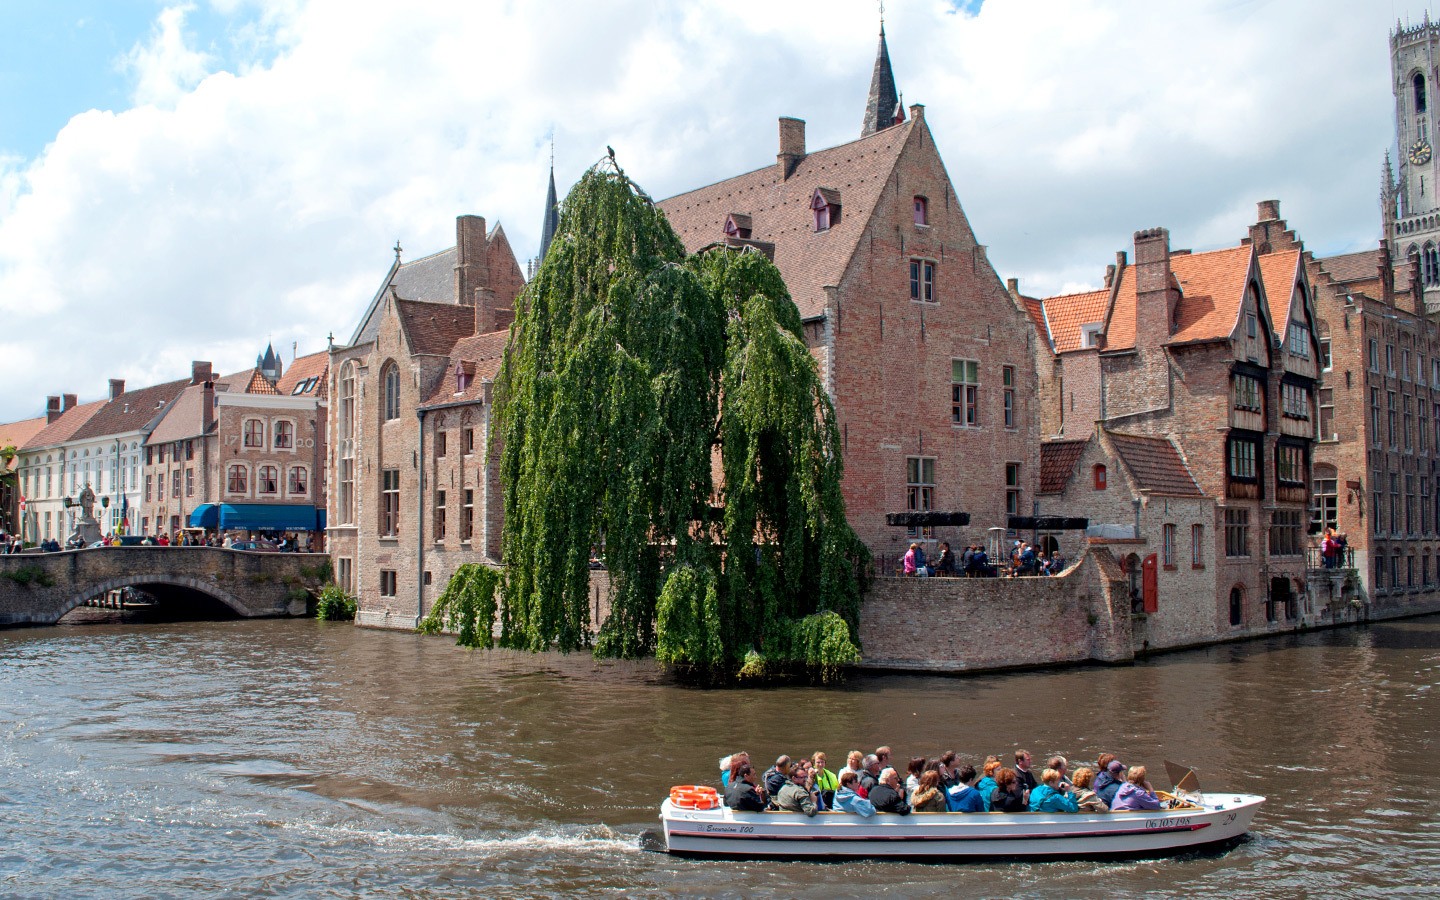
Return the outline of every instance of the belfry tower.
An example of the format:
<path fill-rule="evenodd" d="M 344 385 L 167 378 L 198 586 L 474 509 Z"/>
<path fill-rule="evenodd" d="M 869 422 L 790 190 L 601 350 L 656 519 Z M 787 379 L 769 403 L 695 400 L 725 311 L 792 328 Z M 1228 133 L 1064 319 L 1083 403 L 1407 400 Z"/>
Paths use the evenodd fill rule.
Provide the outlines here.
<path fill-rule="evenodd" d="M 1427 309 L 1432 315 L 1440 309 L 1440 159 L 1437 155 L 1434 108 L 1437 84 L 1440 80 L 1440 23 L 1431 22 L 1427 13 L 1421 25 L 1405 26 L 1398 22 L 1390 37 L 1392 84 L 1396 107 L 1396 146 L 1398 150 L 1398 171 L 1393 176 L 1388 153 L 1382 175 L 1381 205 L 1386 235 L 1399 263 L 1407 266 L 1410 257 L 1420 257 Z"/>

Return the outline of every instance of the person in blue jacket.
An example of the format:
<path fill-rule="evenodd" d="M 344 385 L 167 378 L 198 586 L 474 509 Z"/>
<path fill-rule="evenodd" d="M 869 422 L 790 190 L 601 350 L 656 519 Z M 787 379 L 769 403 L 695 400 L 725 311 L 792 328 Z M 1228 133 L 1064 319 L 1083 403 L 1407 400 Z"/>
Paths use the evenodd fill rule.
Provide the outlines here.
<path fill-rule="evenodd" d="M 976 772 L 973 766 L 967 764 L 961 767 L 958 773 L 961 782 L 947 791 L 946 801 L 948 812 L 985 812 L 986 808 L 983 796 L 975 787 Z"/>
<path fill-rule="evenodd" d="M 834 803 L 834 810 L 853 813 L 866 817 L 874 816 L 876 809 L 866 798 L 860 796 L 855 790 L 858 779 L 855 773 L 845 769 L 841 774 L 839 782 L 840 786 L 835 796 Z"/>
<path fill-rule="evenodd" d="M 1042 772 L 1041 783 L 1030 792 L 1029 809 L 1033 812 L 1065 812 L 1074 813 L 1079 811 L 1077 802 L 1070 792 L 1069 787 L 1061 781 L 1061 773 L 1054 769 L 1048 768 Z"/>

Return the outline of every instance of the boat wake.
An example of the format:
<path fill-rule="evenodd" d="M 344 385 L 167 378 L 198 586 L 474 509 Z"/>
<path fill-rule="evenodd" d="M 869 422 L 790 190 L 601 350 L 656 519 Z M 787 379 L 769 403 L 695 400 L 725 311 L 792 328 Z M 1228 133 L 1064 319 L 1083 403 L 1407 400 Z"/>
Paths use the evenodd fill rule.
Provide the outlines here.
<path fill-rule="evenodd" d="M 460 852 L 472 857 L 491 858 L 557 853 L 573 856 L 629 855 L 641 852 L 634 835 L 616 831 L 604 825 L 566 827 L 556 826 L 494 836 L 471 836 L 455 833 L 421 833 L 305 823 L 278 823 L 283 829 L 305 833 L 319 839 L 344 843 L 363 841 L 383 849 L 398 850 L 422 849 L 427 851 Z"/>

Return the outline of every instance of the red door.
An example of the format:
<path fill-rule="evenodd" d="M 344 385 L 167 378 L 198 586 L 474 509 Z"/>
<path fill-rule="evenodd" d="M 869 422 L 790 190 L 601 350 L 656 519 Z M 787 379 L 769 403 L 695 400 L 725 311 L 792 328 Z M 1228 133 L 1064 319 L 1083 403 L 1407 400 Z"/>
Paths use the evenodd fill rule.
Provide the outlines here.
<path fill-rule="evenodd" d="M 1152 554 L 1144 558 L 1142 565 L 1142 586 L 1143 608 L 1145 613 L 1155 613 L 1158 608 L 1157 554 Z"/>

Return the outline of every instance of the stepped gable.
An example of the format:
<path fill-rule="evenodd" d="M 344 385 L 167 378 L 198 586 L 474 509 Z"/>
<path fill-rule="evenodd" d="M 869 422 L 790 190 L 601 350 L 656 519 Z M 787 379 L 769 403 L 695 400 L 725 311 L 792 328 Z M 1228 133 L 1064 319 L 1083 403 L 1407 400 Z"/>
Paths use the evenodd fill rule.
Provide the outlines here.
<path fill-rule="evenodd" d="M 803 318 L 810 319 L 823 315 L 827 303 L 823 286 L 839 284 L 916 122 L 912 120 L 833 148 L 812 152 L 800 159 L 789 176 L 783 179 L 776 164 L 663 200 L 658 204 L 691 254 L 725 239 L 724 225 L 729 214 L 737 212 L 752 217 L 751 240 L 774 244 L 774 260 Z M 816 232 L 810 204 L 816 191 L 823 188 L 839 191 L 841 216 L 827 231 Z"/>
<path fill-rule="evenodd" d="M 285 396 L 326 396 L 326 380 L 324 376 L 328 370 L 329 354 L 326 350 L 299 357 L 292 362 L 276 386 L 279 393 Z M 296 391 L 302 387 L 306 389 Z"/>
<path fill-rule="evenodd" d="M 164 412 L 192 382 L 187 378 L 122 393 L 119 397 L 108 401 L 82 426 L 72 435 L 71 440 L 85 440 L 110 435 L 142 430 L 158 421 Z"/>
<path fill-rule="evenodd" d="M 58 418 L 35 434 L 22 449 L 29 449 L 49 447 L 65 442 L 73 438 L 76 431 L 84 425 L 108 401 L 99 400 L 75 406 L 61 414 Z"/>
<path fill-rule="evenodd" d="M 1048 333 L 1055 352 L 1060 353 L 1083 349 L 1082 325 L 1104 322 L 1105 310 L 1110 294 L 1108 289 L 1097 290 L 1051 297 L 1038 301 L 1043 319 L 1042 333 Z"/>
<path fill-rule="evenodd" d="M 509 330 L 504 330 L 461 338 L 452 348 L 446 372 L 433 392 L 423 405 L 427 407 L 477 400 L 483 396 L 483 383 L 493 382 L 499 371 L 509 337 Z M 470 377 L 469 383 L 464 391 L 457 391 L 456 373 L 463 368 Z"/>
<path fill-rule="evenodd" d="M 1170 439 L 1106 431 L 1106 436 L 1132 477 L 1137 488 L 1155 494 L 1180 497 L 1204 497 L 1202 492 L 1177 448 Z"/>
<path fill-rule="evenodd" d="M 1291 306 L 1299 273 L 1301 253 L 1297 249 L 1260 255 L 1258 261 L 1266 297 L 1269 302 L 1272 315 L 1272 326 L 1277 337 L 1283 340 L 1288 326 Z"/>
<path fill-rule="evenodd" d="M 396 299 L 395 303 L 400 323 L 412 352 L 416 355 L 448 356 L 455 345 L 461 338 L 473 335 L 475 323 L 475 307 L 449 303 L 430 303 Z"/>
<path fill-rule="evenodd" d="M 1073 474 L 1075 468 L 1088 442 L 1087 440 L 1045 441 L 1040 447 L 1041 467 L 1039 493 L 1061 493 Z"/>

